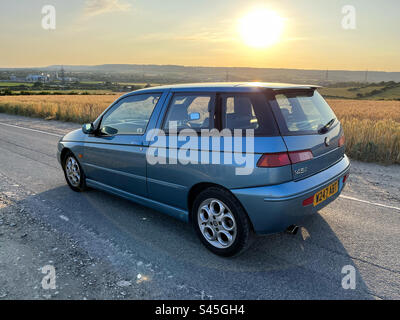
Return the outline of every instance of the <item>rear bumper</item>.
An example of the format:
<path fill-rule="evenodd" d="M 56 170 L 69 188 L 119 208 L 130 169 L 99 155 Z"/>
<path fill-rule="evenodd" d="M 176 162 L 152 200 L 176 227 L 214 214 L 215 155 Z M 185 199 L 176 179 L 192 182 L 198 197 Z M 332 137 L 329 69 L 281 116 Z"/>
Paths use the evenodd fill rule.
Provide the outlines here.
<path fill-rule="evenodd" d="M 346 154 L 343 159 L 331 167 L 315 175 L 297 182 L 293 181 L 277 185 L 252 188 L 236 189 L 231 190 L 233 194 L 237 197 L 244 207 L 248 214 L 256 233 L 261 234 L 267 234 L 285 231 L 288 226 L 299 223 L 306 216 L 311 215 L 324 207 L 337 198 L 340 194 L 344 187 L 343 178 L 350 171 L 350 163 Z M 313 204 L 307 206 L 303 206 L 303 201 L 312 196 L 318 191 L 323 189 L 337 180 L 339 180 L 339 190 L 336 194 L 314 208 Z"/>

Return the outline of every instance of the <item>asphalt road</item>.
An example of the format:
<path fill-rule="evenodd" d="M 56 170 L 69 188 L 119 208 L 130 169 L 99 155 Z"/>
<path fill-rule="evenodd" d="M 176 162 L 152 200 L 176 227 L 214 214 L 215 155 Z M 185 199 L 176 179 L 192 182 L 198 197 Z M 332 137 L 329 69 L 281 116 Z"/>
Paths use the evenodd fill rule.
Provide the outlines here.
<path fill-rule="evenodd" d="M 295 236 L 281 234 L 257 238 L 250 249 L 239 257 L 227 259 L 215 256 L 202 246 L 190 226 L 157 212 L 94 189 L 84 193 L 75 193 L 67 187 L 62 171 L 55 157 L 56 146 L 60 136 L 77 125 L 16 117 L 0 114 L 0 178 L 2 182 L 0 192 L 29 208 L 33 215 L 50 225 L 61 234 L 75 239 L 81 249 L 106 262 L 112 272 L 116 272 L 126 280 L 136 279 L 139 273 L 145 294 L 142 298 L 199 299 L 400 299 L 400 203 L 394 191 L 388 186 L 370 185 L 370 181 L 364 177 L 362 165 L 354 164 L 349 186 L 343 195 L 352 199 L 342 197 L 303 223 L 301 231 Z M 342 286 L 342 267 L 352 265 L 356 272 L 356 288 L 345 290 Z M 398 166 L 389 170 L 399 170 Z"/>

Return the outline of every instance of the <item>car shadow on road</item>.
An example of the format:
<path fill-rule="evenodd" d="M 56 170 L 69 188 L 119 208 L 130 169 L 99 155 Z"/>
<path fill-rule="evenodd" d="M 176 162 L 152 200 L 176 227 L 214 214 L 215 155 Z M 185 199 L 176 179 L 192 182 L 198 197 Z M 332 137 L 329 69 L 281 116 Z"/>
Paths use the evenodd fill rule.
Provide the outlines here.
<path fill-rule="evenodd" d="M 100 243 L 107 243 L 135 260 L 159 264 L 176 272 L 180 272 L 183 278 L 196 275 L 200 278 L 207 277 L 217 282 L 228 275 L 236 278 L 241 284 L 234 282 L 230 284 L 238 293 L 234 296 L 218 296 L 222 298 L 247 298 L 252 299 L 270 297 L 270 295 L 252 294 L 251 289 L 262 285 L 264 290 L 279 291 L 279 296 L 285 298 L 326 299 L 369 299 L 373 298 L 359 271 L 340 240 L 321 214 L 317 214 L 305 220 L 297 235 L 293 236 L 285 233 L 255 238 L 250 248 L 240 256 L 232 258 L 224 258 L 216 256 L 203 247 L 190 225 L 158 212 L 101 191 L 91 190 L 81 193 L 75 193 L 66 186 L 61 186 L 31 197 L 50 207 L 52 214 L 45 214 L 44 218 L 47 222 L 78 239 L 91 254 L 99 256 L 103 254 Z M 342 280 L 350 271 L 343 275 L 342 270 L 344 266 L 354 266 L 356 280 L 356 289 L 343 289 Z M 113 258 L 120 272 L 128 271 L 129 266 L 126 256 L 120 260 Z M 92 238 L 84 237 L 85 232 L 89 232 Z M 213 284 L 224 288 L 225 283 Z M 39 209 L 37 215 L 43 215 Z"/>

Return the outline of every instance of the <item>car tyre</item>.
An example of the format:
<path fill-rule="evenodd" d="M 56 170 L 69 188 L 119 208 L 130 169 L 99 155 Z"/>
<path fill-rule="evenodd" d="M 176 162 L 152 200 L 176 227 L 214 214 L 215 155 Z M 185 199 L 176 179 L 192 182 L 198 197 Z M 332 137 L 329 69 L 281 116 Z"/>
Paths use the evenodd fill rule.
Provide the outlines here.
<path fill-rule="evenodd" d="M 82 168 L 80 164 L 72 152 L 68 152 L 63 159 L 63 169 L 66 181 L 69 186 L 73 191 L 77 192 L 81 192 L 87 190 L 86 183 L 86 177 Z"/>
<path fill-rule="evenodd" d="M 238 200 L 227 190 L 217 187 L 210 187 L 203 191 L 195 198 L 191 212 L 191 221 L 196 232 L 201 241 L 209 250 L 218 255 L 226 257 L 237 256 L 246 250 L 249 246 L 253 237 L 252 227 L 246 212 Z"/>

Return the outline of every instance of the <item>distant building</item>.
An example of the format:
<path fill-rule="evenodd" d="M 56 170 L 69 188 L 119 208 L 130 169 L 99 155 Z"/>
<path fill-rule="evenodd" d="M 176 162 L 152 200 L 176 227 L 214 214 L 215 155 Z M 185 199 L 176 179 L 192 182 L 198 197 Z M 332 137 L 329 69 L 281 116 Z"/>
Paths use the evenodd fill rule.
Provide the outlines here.
<path fill-rule="evenodd" d="M 78 82 L 79 80 L 78 78 L 70 77 L 66 77 L 65 75 L 65 71 L 62 65 L 60 72 L 60 77 L 58 72 L 55 73 L 55 79 L 60 81 L 64 84 L 66 82 Z"/>
<path fill-rule="evenodd" d="M 64 78 L 66 82 L 75 82 L 79 81 L 79 79 L 74 77 L 66 77 Z"/>
<path fill-rule="evenodd" d="M 11 81 L 17 81 L 17 77 L 15 75 L 11 75 L 10 78 Z"/>
<path fill-rule="evenodd" d="M 71 77 L 67 77 L 61 78 L 63 77 L 57 77 L 56 79 L 60 81 L 67 82 L 76 82 L 80 80 L 77 78 Z"/>
<path fill-rule="evenodd" d="M 49 80 L 49 76 L 44 74 L 36 75 L 31 74 L 26 77 L 26 81 L 31 82 L 48 82 Z"/>

